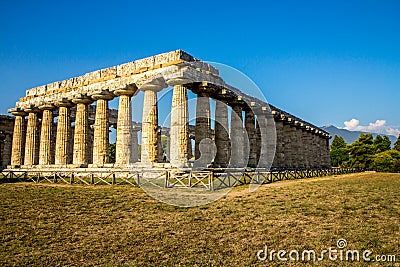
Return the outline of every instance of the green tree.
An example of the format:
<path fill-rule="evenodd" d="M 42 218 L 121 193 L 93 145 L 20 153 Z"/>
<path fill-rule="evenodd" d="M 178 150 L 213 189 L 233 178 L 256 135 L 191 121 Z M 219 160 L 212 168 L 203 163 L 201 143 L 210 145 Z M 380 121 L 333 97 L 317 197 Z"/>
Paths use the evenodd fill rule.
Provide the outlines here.
<path fill-rule="evenodd" d="M 349 159 L 349 153 L 348 155 L 347 145 L 343 137 L 338 137 L 340 136 L 335 135 L 331 145 L 330 148 L 331 163 L 333 167 L 337 167 L 341 166 L 346 165 Z"/>
<path fill-rule="evenodd" d="M 110 143 L 108 147 L 109 161 L 111 163 L 115 163 L 116 151 L 116 144 L 114 143 Z"/>
<path fill-rule="evenodd" d="M 395 142 L 394 145 L 394 150 L 400 151 L 400 134 L 398 138 Z"/>
<path fill-rule="evenodd" d="M 373 158 L 375 153 L 373 137 L 372 134 L 367 134 L 361 133 L 357 141 L 353 142 L 349 147 L 350 157 L 350 165 L 355 168 L 370 169 Z"/>
<path fill-rule="evenodd" d="M 373 169 L 379 172 L 400 172 L 400 152 L 395 150 L 388 150 L 390 151 L 385 151 L 377 154 L 375 155 L 373 160 L 372 169 Z"/>
<path fill-rule="evenodd" d="M 386 151 L 390 150 L 391 148 L 391 143 L 390 139 L 386 136 L 377 135 L 374 141 L 374 146 L 376 155 L 377 154 Z"/>

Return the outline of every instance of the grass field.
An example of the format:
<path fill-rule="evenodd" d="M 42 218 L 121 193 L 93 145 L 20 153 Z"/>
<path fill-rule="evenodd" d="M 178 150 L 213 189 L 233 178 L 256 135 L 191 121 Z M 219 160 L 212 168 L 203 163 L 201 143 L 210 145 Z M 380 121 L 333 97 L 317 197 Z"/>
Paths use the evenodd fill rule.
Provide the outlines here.
<path fill-rule="evenodd" d="M 0 233 L 1 239 L 0 266 L 53 265 L 166 266 L 277 266 L 280 262 L 261 261 L 257 260 L 257 252 L 267 245 L 269 249 L 299 250 L 312 249 L 319 251 L 336 246 L 337 239 L 344 238 L 348 243 L 346 249 L 371 250 L 374 255 L 398 254 L 398 263 L 392 264 L 399 267 L 400 257 L 400 174 L 361 173 L 348 175 L 279 182 L 262 186 L 258 191 L 251 193 L 244 186 L 236 188 L 220 200 L 208 205 L 194 208 L 180 208 L 161 203 L 146 195 L 141 189 L 128 186 L 93 186 L 17 183 L 0 185 Z M 365 266 L 366 263 L 331 262 L 326 259 L 317 265 L 322 266 Z M 309 266 L 311 262 L 290 262 L 285 265 L 298 266 Z M 374 263 L 367 266 L 379 265 Z"/>

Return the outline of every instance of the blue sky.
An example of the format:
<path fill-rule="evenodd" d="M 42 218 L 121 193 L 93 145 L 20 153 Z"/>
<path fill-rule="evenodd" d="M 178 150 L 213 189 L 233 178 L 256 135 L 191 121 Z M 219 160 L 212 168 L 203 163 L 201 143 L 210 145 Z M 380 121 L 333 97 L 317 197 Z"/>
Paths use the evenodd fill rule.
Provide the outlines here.
<path fill-rule="evenodd" d="M 244 1 L 100 1 L 15 1 L 0 1 L 0 76 L 1 86 L 0 113 L 4 113 L 22 96 L 28 88 L 79 75 L 86 72 L 176 49 L 182 49 L 202 60 L 224 63 L 237 69 L 249 76 L 261 89 L 269 102 L 295 115 L 318 125 L 332 124 L 341 127 L 345 126 L 349 129 L 368 129 L 379 132 L 398 134 L 400 127 L 399 106 L 400 92 L 400 1 Z"/>

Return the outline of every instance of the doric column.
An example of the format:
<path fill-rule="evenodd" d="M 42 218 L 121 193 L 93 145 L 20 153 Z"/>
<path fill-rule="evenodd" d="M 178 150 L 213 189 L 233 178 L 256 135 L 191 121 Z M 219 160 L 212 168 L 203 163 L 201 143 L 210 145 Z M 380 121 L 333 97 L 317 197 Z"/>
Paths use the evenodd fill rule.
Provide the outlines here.
<path fill-rule="evenodd" d="M 162 141 L 162 131 L 160 126 L 157 132 L 157 161 L 159 162 L 163 162 L 164 153 Z"/>
<path fill-rule="evenodd" d="M 276 128 L 273 115 L 269 112 L 264 111 L 257 115 L 257 124 L 259 128 L 260 136 L 259 140 L 256 145 L 260 147 L 260 155 L 258 165 L 261 168 L 270 168 L 274 161 L 279 158 L 276 150 L 277 144 L 277 135 Z"/>
<path fill-rule="evenodd" d="M 188 113 L 187 92 L 187 88 L 182 85 L 175 85 L 173 91 L 172 101 L 171 116 L 171 123 L 170 136 L 171 140 L 170 153 L 170 162 L 172 166 L 177 167 L 186 167 L 188 164 L 188 144 L 189 140 L 188 131 Z"/>
<path fill-rule="evenodd" d="M 293 127 L 289 124 L 292 122 L 287 122 L 285 123 L 284 124 L 284 141 L 285 147 L 284 145 L 285 162 L 285 166 L 288 167 L 293 167 L 294 162 L 293 155 L 293 148 L 294 150 L 293 143 Z"/>
<path fill-rule="evenodd" d="M 52 147 L 51 146 L 53 122 L 53 114 L 54 106 L 51 104 L 46 104 L 39 107 L 40 110 L 43 110 L 42 119 L 41 133 L 40 138 L 39 164 L 40 165 L 49 165 L 53 163 L 52 160 L 53 160 L 51 154 Z"/>
<path fill-rule="evenodd" d="M 39 141 L 39 124 L 38 115 L 39 109 L 35 107 L 33 107 L 25 110 L 28 114 L 28 120 L 26 136 L 25 155 L 24 161 L 24 165 L 34 165 L 38 164 Z"/>
<path fill-rule="evenodd" d="M 141 162 L 145 164 L 149 164 L 157 162 L 158 148 L 158 116 L 157 93 L 158 90 L 154 89 L 145 89 L 144 92 L 143 115 L 142 116 L 142 141 L 141 158 Z"/>
<path fill-rule="evenodd" d="M 318 161 L 317 156 L 318 152 L 316 138 L 315 130 L 316 129 L 312 128 L 311 137 L 311 153 L 313 165 L 313 167 L 318 167 Z"/>
<path fill-rule="evenodd" d="M 138 140 L 138 130 L 133 128 L 131 134 L 132 143 L 131 146 L 132 146 L 131 153 L 131 161 L 132 163 L 137 162 L 139 161 L 139 157 Z"/>
<path fill-rule="evenodd" d="M 94 124 L 90 124 L 89 122 L 88 133 L 88 148 L 87 154 L 88 164 L 93 164 L 93 158 L 94 140 Z"/>
<path fill-rule="evenodd" d="M 308 127 L 307 136 L 308 154 L 308 159 L 309 165 L 311 168 L 315 167 L 315 160 L 314 149 L 314 145 L 313 143 L 314 137 L 312 129 L 309 125 Z"/>
<path fill-rule="evenodd" d="M 248 166 L 252 167 L 256 167 L 257 163 L 257 141 L 255 123 L 255 118 L 254 114 L 252 110 L 246 110 L 245 113 L 245 126 L 247 134 L 248 145 L 249 155 Z"/>
<path fill-rule="evenodd" d="M 274 161 L 273 166 L 278 167 L 283 167 L 286 165 L 285 162 L 285 142 L 284 125 L 283 120 L 279 117 L 277 117 L 275 121 L 276 135 L 277 140 L 276 141 L 276 148 Z"/>
<path fill-rule="evenodd" d="M 300 167 L 304 167 L 303 145 L 302 138 L 302 133 L 301 124 L 299 121 L 295 121 L 295 128 L 294 126 L 295 132 L 295 140 L 296 144 L 295 147 L 296 154 L 295 159 L 295 166 L 299 168 Z"/>
<path fill-rule="evenodd" d="M 213 159 L 211 135 L 210 103 L 209 96 L 204 93 L 200 93 L 197 95 L 196 114 L 195 137 L 195 167 L 207 167 L 207 165 L 212 163 Z"/>
<path fill-rule="evenodd" d="M 297 128 L 292 120 L 291 129 L 290 128 L 291 135 L 290 142 L 291 148 L 292 162 L 291 167 L 296 168 L 299 166 L 299 152 L 297 134 Z"/>
<path fill-rule="evenodd" d="M 322 163 L 321 155 L 320 138 L 319 134 L 317 132 L 315 135 L 316 152 L 317 162 L 317 166 L 320 167 L 321 167 Z"/>
<path fill-rule="evenodd" d="M 169 131 L 166 136 L 166 151 L 165 151 L 168 161 L 170 158 L 170 136 Z"/>
<path fill-rule="evenodd" d="M 192 140 L 195 138 L 191 138 L 191 137 L 189 134 L 187 145 L 187 159 L 190 160 L 192 159 L 193 155 L 193 151 Z"/>
<path fill-rule="evenodd" d="M 73 164 L 78 165 L 82 165 L 80 166 L 84 167 L 89 163 L 88 156 L 88 145 L 89 139 L 88 137 L 89 133 L 88 110 L 88 105 L 94 101 L 86 96 L 83 95 L 78 98 L 73 99 L 72 102 L 77 105 L 75 123 L 74 141 L 73 154 Z"/>
<path fill-rule="evenodd" d="M 73 103 L 67 100 L 62 101 L 54 103 L 59 108 L 59 112 L 57 122 L 56 146 L 55 159 L 55 165 L 65 165 L 71 162 L 70 154 L 71 138 L 71 132 L 70 109 L 73 105 Z"/>
<path fill-rule="evenodd" d="M 214 128 L 215 136 L 215 144 L 217 149 L 216 154 L 214 161 L 217 167 L 227 167 L 228 165 L 231 153 L 231 146 L 229 136 L 228 113 L 228 106 L 224 103 L 220 101 L 216 101 L 215 114 L 215 130 Z"/>
<path fill-rule="evenodd" d="M 17 167 L 22 165 L 23 164 L 24 154 L 24 144 L 25 139 L 24 135 L 25 129 L 25 118 L 26 114 L 23 110 L 15 108 L 10 110 L 10 111 L 15 117 L 13 136 L 12 143 L 12 147 L 11 164 L 13 167 Z"/>
<path fill-rule="evenodd" d="M 303 159 L 304 167 L 308 168 L 309 166 L 310 168 L 309 157 L 310 159 L 309 152 L 308 135 L 309 134 L 303 126 L 302 132 L 301 130 L 302 136 L 302 141 Z"/>
<path fill-rule="evenodd" d="M 230 134 L 232 145 L 232 149 L 231 160 L 230 164 L 234 167 L 245 167 L 248 159 L 245 156 L 245 150 L 248 146 L 247 142 L 245 142 L 244 132 L 242 116 L 242 107 L 238 105 L 232 106 L 231 119 L 231 130 Z"/>
<path fill-rule="evenodd" d="M 91 95 L 91 98 L 97 101 L 96 110 L 94 129 L 93 152 L 93 165 L 101 165 L 105 164 L 109 162 L 108 156 L 109 136 L 109 120 L 108 101 L 113 99 L 113 95 L 108 92 L 109 91 L 105 91 L 100 94 Z"/>
<path fill-rule="evenodd" d="M 331 167 L 330 149 L 329 144 L 329 136 L 327 136 L 325 140 L 325 144 L 326 158 L 326 162 L 328 167 Z"/>
<path fill-rule="evenodd" d="M 200 148 L 200 142 L 204 139 L 211 138 L 211 129 L 210 110 L 210 106 L 209 97 L 204 94 L 197 94 L 196 112 L 196 116 L 195 135 L 195 158 L 196 160 L 203 156 L 209 156 L 207 155 L 201 155 Z M 202 152 L 208 154 L 207 148 L 205 146 Z"/>
<path fill-rule="evenodd" d="M 319 166 L 321 167 L 325 165 L 324 150 L 323 143 L 323 139 L 320 133 L 320 131 L 317 135 L 317 142 L 318 152 L 319 162 Z"/>
<path fill-rule="evenodd" d="M 132 150 L 132 112 L 131 99 L 133 95 L 137 92 L 137 88 L 135 86 L 131 86 L 125 89 L 121 89 L 114 91 L 115 95 L 119 96 L 118 118 L 117 125 L 116 153 L 116 164 L 126 165 L 127 164 L 133 163 Z"/>

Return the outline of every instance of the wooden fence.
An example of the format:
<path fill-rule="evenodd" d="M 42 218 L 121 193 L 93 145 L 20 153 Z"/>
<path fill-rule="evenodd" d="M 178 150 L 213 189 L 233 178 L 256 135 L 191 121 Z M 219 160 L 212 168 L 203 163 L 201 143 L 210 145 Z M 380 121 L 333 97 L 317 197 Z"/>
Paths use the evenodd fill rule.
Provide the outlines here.
<path fill-rule="evenodd" d="M 77 184 L 92 185 L 118 185 L 147 186 L 154 186 L 162 188 L 201 188 L 212 191 L 251 183 L 260 184 L 271 183 L 277 181 L 300 179 L 361 172 L 363 170 L 350 168 L 297 169 L 280 168 L 268 170 L 266 169 L 210 169 L 198 171 L 189 169 L 185 170 L 151 170 L 147 169 L 143 170 L 119 170 L 102 172 L 100 171 L 76 171 L 72 170 L 64 171 L 48 171 L 32 170 L 26 171 L 6 170 L 0 171 L 0 183 L 18 182 L 51 183 Z"/>

